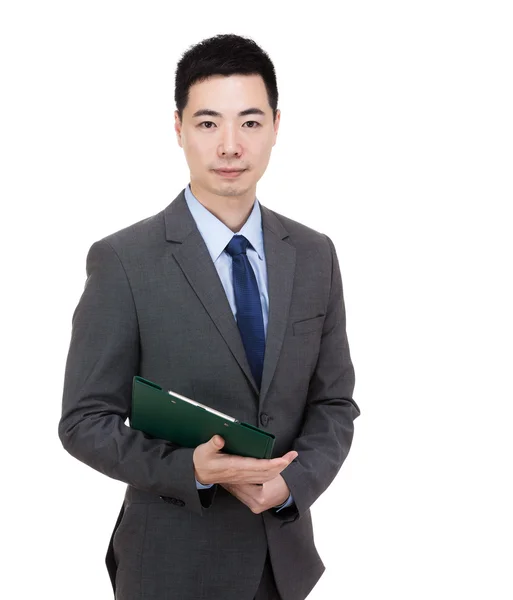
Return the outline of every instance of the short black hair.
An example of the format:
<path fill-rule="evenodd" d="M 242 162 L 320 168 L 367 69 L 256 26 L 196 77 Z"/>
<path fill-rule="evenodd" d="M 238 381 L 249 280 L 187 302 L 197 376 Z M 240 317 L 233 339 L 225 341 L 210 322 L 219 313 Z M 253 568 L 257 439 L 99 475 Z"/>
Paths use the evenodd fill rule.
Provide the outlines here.
<path fill-rule="evenodd" d="M 269 104 L 273 111 L 273 123 L 276 118 L 278 99 L 278 91 L 274 65 L 266 52 L 252 39 L 234 34 L 220 34 L 204 40 L 190 47 L 185 51 L 177 65 L 175 76 L 175 101 L 180 120 L 182 122 L 183 111 L 188 101 L 190 87 L 196 82 L 200 82 L 213 75 L 257 74 L 262 77 L 266 87 Z"/>

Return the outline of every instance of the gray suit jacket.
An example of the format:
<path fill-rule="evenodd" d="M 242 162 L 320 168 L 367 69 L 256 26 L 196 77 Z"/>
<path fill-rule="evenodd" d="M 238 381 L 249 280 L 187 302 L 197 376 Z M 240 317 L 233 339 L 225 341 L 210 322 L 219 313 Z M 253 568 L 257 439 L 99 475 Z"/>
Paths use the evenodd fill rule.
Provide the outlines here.
<path fill-rule="evenodd" d="M 185 200 L 183 190 L 163 211 L 95 242 L 88 251 L 85 288 L 73 314 L 71 341 L 66 365 L 59 435 L 65 449 L 73 456 L 110 477 L 129 484 L 108 548 L 106 560 L 116 597 L 125 600 L 253 600 L 259 582 L 268 548 L 276 582 L 283 600 L 303 600 L 326 569 L 314 545 L 310 507 L 332 482 L 349 452 L 359 408 L 352 398 L 355 377 L 347 340 L 342 284 L 335 247 L 327 236 L 260 205 L 268 276 L 269 319 L 261 390 L 255 384 L 233 314 L 214 265 Z M 221 486 L 197 491 L 192 457 L 195 450 L 148 437 L 124 424 L 130 412 L 132 378 L 136 374 L 276 434 L 274 457 L 294 449 L 299 455 L 282 473 L 296 503 L 278 513 L 272 509 L 257 515 Z"/>

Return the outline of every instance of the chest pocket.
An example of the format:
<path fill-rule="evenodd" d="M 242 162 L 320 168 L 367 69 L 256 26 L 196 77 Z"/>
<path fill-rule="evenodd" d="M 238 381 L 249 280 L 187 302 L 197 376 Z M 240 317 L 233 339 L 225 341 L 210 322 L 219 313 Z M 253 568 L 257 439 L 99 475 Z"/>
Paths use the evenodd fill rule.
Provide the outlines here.
<path fill-rule="evenodd" d="M 322 328 L 324 321 L 324 314 L 311 318 L 294 322 L 293 325 L 293 333 L 295 336 L 305 334 L 311 332 L 316 331 Z"/>

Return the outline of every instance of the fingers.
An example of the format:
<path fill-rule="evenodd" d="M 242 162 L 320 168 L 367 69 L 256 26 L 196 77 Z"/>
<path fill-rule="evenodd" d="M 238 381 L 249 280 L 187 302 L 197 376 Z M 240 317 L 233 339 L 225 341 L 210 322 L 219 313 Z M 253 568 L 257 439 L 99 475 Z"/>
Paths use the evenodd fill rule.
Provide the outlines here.
<path fill-rule="evenodd" d="M 284 456 L 272 459 L 257 459 L 246 457 L 232 456 L 226 457 L 231 463 L 227 466 L 232 474 L 230 480 L 234 483 L 264 483 L 278 476 L 299 454 L 295 451 L 291 451 Z"/>
<path fill-rule="evenodd" d="M 232 484 L 225 484 L 223 487 L 231 494 L 244 504 L 250 509 L 254 512 L 255 506 L 255 502 L 253 496 L 249 491 L 247 487 L 243 484 L 236 485 Z"/>
<path fill-rule="evenodd" d="M 287 460 L 289 464 L 298 456 L 298 452 L 296 451 L 289 451 L 289 452 L 285 454 L 282 458 Z"/>
<path fill-rule="evenodd" d="M 209 451 L 213 451 L 215 453 L 219 452 L 223 447 L 225 445 L 225 441 L 222 437 L 218 435 L 214 435 L 207 443 L 207 448 Z"/>
<path fill-rule="evenodd" d="M 262 484 L 278 476 L 299 454 L 295 451 L 290 451 L 283 456 L 271 459 L 259 459 L 228 454 L 220 450 L 224 447 L 224 439 L 219 435 L 215 435 L 207 442 L 197 447 L 193 456 L 196 478 L 204 483 L 230 483 L 239 484 L 243 483 L 254 484 Z"/>

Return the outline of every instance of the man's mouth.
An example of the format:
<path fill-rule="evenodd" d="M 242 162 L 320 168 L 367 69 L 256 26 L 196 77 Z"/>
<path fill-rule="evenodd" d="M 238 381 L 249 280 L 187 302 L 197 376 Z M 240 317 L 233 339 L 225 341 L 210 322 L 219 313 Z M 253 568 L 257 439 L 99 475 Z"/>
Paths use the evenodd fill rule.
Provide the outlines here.
<path fill-rule="evenodd" d="M 236 177 L 245 171 L 245 169 L 215 169 L 214 171 L 219 175 L 223 177 L 227 177 L 231 178 Z"/>

